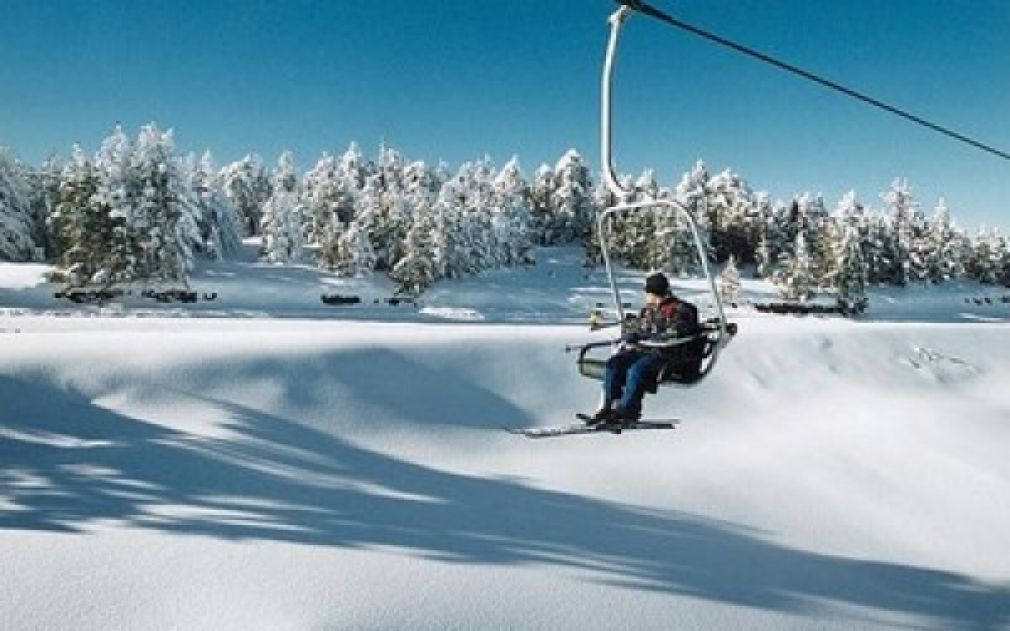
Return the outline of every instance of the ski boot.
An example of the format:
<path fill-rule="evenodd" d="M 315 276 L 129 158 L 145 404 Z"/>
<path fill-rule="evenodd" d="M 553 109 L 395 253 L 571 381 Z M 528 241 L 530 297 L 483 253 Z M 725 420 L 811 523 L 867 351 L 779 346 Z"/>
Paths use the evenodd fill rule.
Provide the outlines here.
<path fill-rule="evenodd" d="M 614 409 L 606 405 L 605 407 L 601 408 L 590 417 L 585 420 L 586 425 L 592 427 L 609 424 L 614 420 Z"/>
<path fill-rule="evenodd" d="M 609 431 L 619 435 L 623 429 L 635 424 L 641 417 L 640 411 L 626 409 L 620 405 L 616 405 L 612 410 L 608 425 L 613 427 L 608 427 Z"/>

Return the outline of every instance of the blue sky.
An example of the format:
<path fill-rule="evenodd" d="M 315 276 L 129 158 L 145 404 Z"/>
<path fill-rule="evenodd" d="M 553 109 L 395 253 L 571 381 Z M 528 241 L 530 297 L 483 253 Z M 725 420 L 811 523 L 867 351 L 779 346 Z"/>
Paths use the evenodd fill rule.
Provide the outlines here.
<path fill-rule="evenodd" d="M 181 150 L 212 149 L 220 163 L 255 150 L 272 162 L 283 148 L 294 150 L 301 169 L 310 165 L 323 150 L 338 151 L 355 139 L 371 154 L 383 138 L 410 158 L 457 163 L 488 154 L 500 164 L 517 152 L 527 173 L 574 145 L 598 168 L 598 84 L 608 16 L 614 5 L 609 0 L 413 1 L 135 1 L 3 0 L 0 14 L 0 142 L 33 164 L 55 149 L 65 155 L 76 140 L 93 150 L 118 120 L 131 131 L 149 120 L 174 129 Z M 1010 228 L 1010 164 L 971 149 L 640 16 L 628 24 L 619 59 L 616 140 L 618 166 L 627 172 L 654 166 L 661 182 L 670 185 L 700 157 L 713 171 L 732 166 L 754 186 L 784 199 L 800 191 L 822 192 L 831 206 L 850 187 L 871 205 L 894 176 L 908 176 L 927 213 L 944 194 L 958 220 L 971 229 L 982 223 Z M 1010 5 L 1006 0 L 725 0 L 719 1 L 655 0 L 655 4 L 682 18 L 857 88 L 1006 150 L 1010 149 Z"/>

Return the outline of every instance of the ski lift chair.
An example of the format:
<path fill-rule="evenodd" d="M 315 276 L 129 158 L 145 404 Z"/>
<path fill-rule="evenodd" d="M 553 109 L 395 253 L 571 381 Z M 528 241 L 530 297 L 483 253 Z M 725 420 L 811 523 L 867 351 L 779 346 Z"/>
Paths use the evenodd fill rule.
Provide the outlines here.
<path fill-rule="evenodd" d="M 664 208 L 680 215 L 689 226 L 697 251 L 702 270 L 708 282 L 717 315 L 700 323 L 698 331 L 695 335 L 673 342 L 678 348 L 669 361 L 661 370 L 650 391 L 655 393 L 659 386 L 691 387 L 700 383 L 713 369 L 720 351 L 737 332 L 737 325 L 726 321 L 722 303 L 707 261 L 707 254 L 692 213 L 676 200 L 661 199 L 632 203 L 625 202 L 633 193 L 621 184 L 616 176 L 612 158 L 612 86 L 613 68 L 621 26 L 632 11 L 630 7 L 623 5 L 610 17 L 611 30 L 606 53 L 602 82 L 601 102 L 601 150 L 603 179 L 608 189 L 621 202 L 602 211 L 597 218 L 600 246 L 619 323 L 623 325 L 627 321 L 624 308 L 616 282 L 607 243 L 610 225 L 608 220 L 617 213 L 639 212 L 649 208 Z M 605 374 L 607 359 L 598 357 L 590 357 L 589 352 L 594 349 L 612 346 L 616 342 L 607 340 L 580 346 L 577 364 L 580 375 L 601 381 Z"/>
<path fill-rule="evenodd" d="M 711 318 L 700 324 L 698 333 L 692 336 L 676 340 L 666 347 L 676 351 L 661 369 L 654 382 L 648 387 L 648 392 L 655 394 L 661 386 L 690 387 L 699 384 L 713 368 L 718 349 L 727 342 L 718 318 Z M 580 348 L 577 363 L 579 373 L 585 377 L 602 381 L 606 370 L 607 358 L 589 356 L 591 350 L 611 346 L 612 340 L 584 345 Z M 725 328 L 725 334 L 731 337 L 737 332 L 736 323 L 728 323 Z"/>

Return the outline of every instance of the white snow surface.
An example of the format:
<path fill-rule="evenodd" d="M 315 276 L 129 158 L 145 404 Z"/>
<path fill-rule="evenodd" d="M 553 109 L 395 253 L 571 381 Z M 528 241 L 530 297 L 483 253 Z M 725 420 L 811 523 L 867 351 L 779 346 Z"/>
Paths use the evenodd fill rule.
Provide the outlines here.
<path fill-rule="evenodd" d="M 605 336 L 568 322 L 607 295 L 598 273 L 587 275 L 564 252 L 547 250 L 537 268 L 438 285 L 425 300 L 436 316 L 405 307 L 329 308 L 307 304 L 323 280 L 310 270 L 231 264 L 235 283 L 258 288 L 257 298 L 222 296 L 223 306 L 88 308 L 52 304 L 50 287 L 26 281 L 27 266 L 0 265 L 0 446 L 0 626 L 6 629 L 200 628 L 205 629 L 559 629 L 691 629 L 1010 628 L 1010 330 L 1006 305 L 964 305 L 961 295 L 981 289 L 893 292 L 887 310 L 863 321 L 765 316 L 734 309 L 740 331 L 707 381 L 694 389 L 666 389 L 647 401 L 647 416 L 682 418 L 677 430 L 528 441 L 500 428 L 558 425 L 595 404 L 599 384 L 579 378 L 563 345 Z M 250 268 L 284 277 L 272 301 Z M 382 280 L 348 281 L 383 297 Z M 446 320 L 474 313 L 487 318 L 474 323 Z M 629 300 L 641 276 L 628 273 Z M 307 297 L 301 317 L 293 296 Z M 744 282 L 751 296 L 767 289 Z"/>

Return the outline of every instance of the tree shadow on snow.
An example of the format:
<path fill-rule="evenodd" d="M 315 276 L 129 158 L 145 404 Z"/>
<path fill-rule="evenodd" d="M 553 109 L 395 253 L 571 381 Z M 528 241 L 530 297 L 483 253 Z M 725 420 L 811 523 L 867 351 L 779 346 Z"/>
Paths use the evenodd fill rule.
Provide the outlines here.
<path fill-rule="evenodd" d="M 201 437 L 130 418 L 94 405 L 86 397 L 39 377 L 29 381 L 0 376 L 0 489 L 0 528 L 84 533 L 95 520 L 114 520 L 133 527 L 234 540 L 267 540 L 351 548 L 390 546 L 444 562 L 505 565 L 544 564 L 580 568 L 610 584 L 782 612 L 812 612 L 825 602 L 932 618 L 947 627 L 994 628 L 1010 622 L 1010 591 L 957 574 L 892 563 L 834 557 L 785 547 L 758 537 L 744 529 L 686 513 L 649 511 L 533 487 L 514 481 L 448 473 L 366 450 L 290 421 L 225 401 L 214 402 L 226 416 L 227 437 Z"/>
<path fill-rule="evenodd" d="M 226 390 L 235 383 L 269 383 L 276 391 L 274 395 L 283 408 L 299 414 L 319 415 L 319 411 L 333 408 L 334 419 L 318 418 L 322 422 L 331 422 L 338 417 L 348 417 L 350 407 L 366 417 L 369 424 L 381 425 L 408 422 L 412 425 L 478 428 L 498 428 L 504 423 L 515 425 L 533 424 L 534 418 L 480 380 L 479 365 L 505 361 L 478 347 L 468 358 L 467 369 L 453 369 L 448 363 L 426 362 L 408 346 L 403 348 L 368 346 L 357 349 L 340 348 L 338 352 L 304 352 L 288 356 L 280 354 L 247 358 L 235 363 L 203 361 L 185 367 L 185 382 L 203 391 Z M 140 400 L 174 397 L 199 397 L 190 392 L 177 391 L 155 380 L 132 379 L 130 394 Z M 215 406 L 222 402 L 208 399 Z M 339 402 L 326 398 L 335 395 Z"/>

